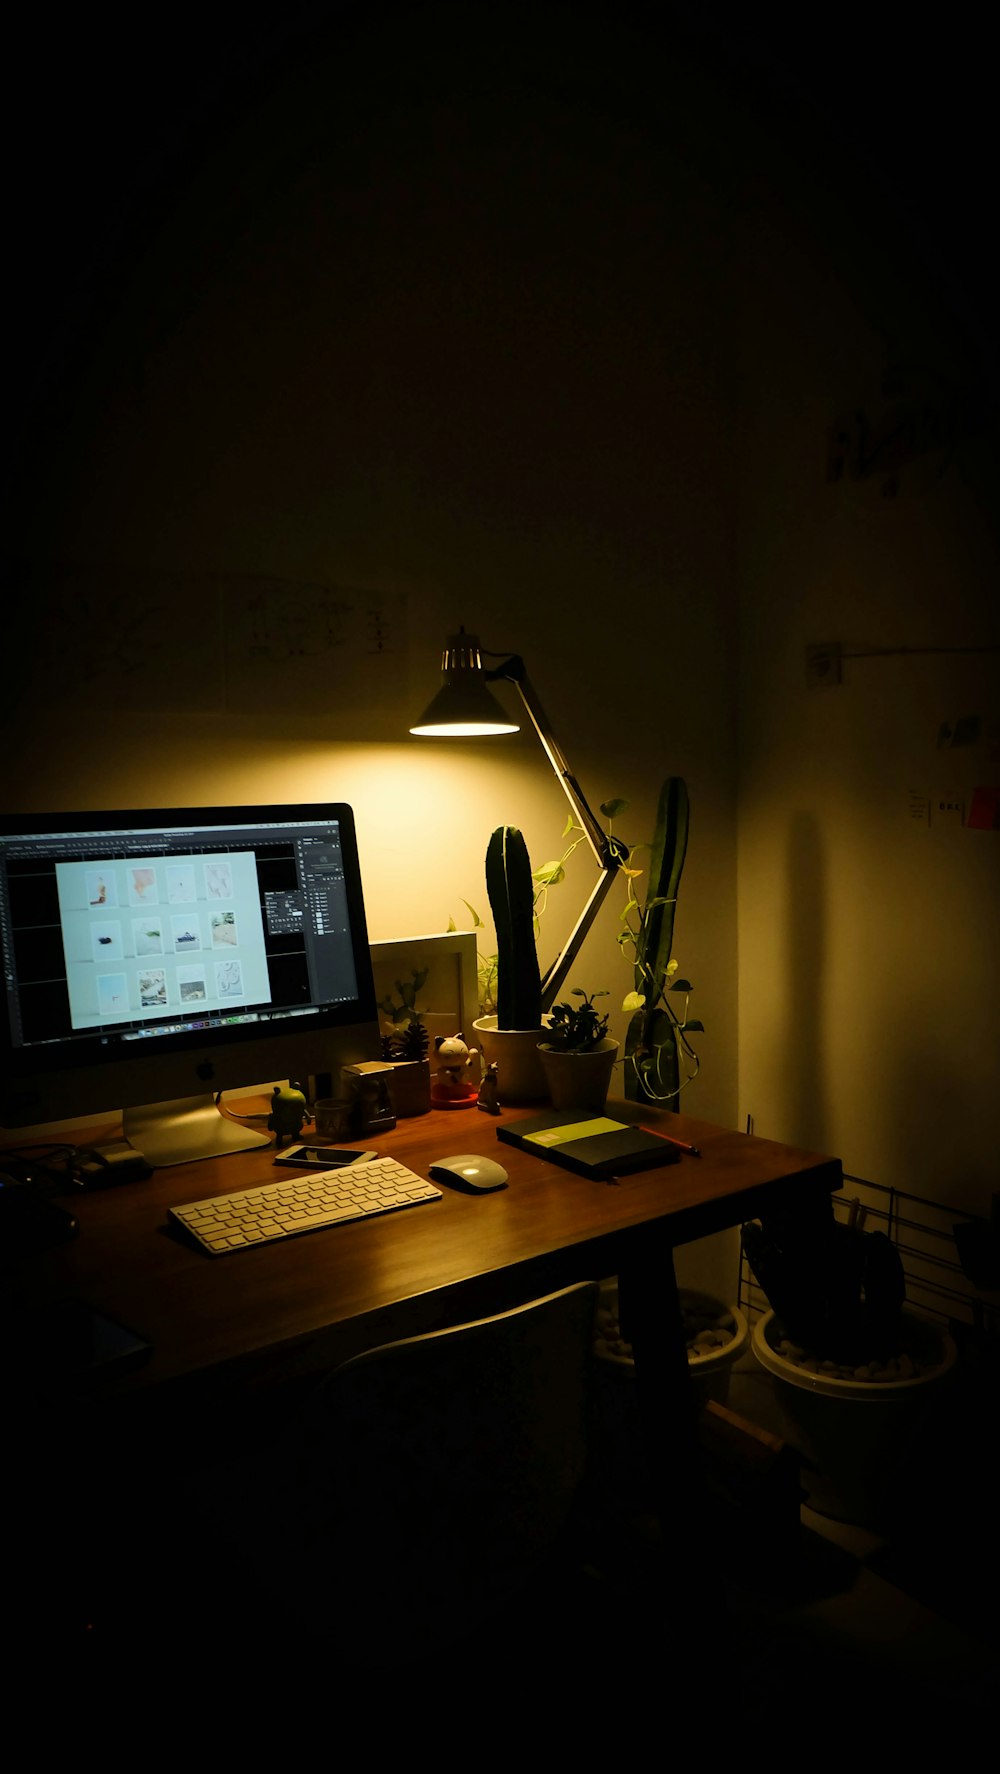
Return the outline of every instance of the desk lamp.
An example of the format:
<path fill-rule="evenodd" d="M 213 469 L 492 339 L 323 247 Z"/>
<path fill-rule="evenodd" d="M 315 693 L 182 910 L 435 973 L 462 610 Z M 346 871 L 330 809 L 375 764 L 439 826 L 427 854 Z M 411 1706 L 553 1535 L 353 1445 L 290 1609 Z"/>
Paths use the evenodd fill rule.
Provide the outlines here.
<path fill-rule="evenodd" d="M 514 684 L 601 872 L 567 941 L 541 981 L 543 1013 L 552 1006 L 618 872 L 628 862 L 629 847 L 605 833 L 588 804 L 553 733 L 520 656 L 481 652 L 478 637 L 461 629 L 448 638 L 442 657 L 442 685 L 420 719 L 409 730 L 415 736 L 477 738 L 511 734 L 519 731 L 519 724 L 509 719 L 488 686 L 501 680 Z M 502 661 L 489 669 L 483 666 L 483 657 Z"/>

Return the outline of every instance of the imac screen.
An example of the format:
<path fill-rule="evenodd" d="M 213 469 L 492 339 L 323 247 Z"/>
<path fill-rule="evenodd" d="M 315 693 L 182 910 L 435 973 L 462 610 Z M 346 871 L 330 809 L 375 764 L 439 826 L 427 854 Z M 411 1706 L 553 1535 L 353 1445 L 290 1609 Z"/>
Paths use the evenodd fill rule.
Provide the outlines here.
<path fill-rule="evenodd" d="M 4 973 L 0 1125 L 17 1127 L 123 1111 L 126 1134 L 153 1166 L 268 1142 L 268 1136 L 242 1127 L 217 1109 L 220 1093 L 270 1082 L 333 1076 L 342 1065 L 379 1057 L 379 1031 L 353 812 L 346 804 L 182 809 L 7 817 L 0 828 L 0 936 Z"/>

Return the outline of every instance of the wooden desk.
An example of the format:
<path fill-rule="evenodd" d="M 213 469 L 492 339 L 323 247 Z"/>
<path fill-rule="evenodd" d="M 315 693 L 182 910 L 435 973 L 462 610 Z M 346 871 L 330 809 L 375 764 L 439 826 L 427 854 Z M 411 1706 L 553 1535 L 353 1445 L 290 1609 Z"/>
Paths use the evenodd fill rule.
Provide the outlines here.
<path fill-rule="evenodd" d="M 271 1404 L 289 1400 L 321 1373 L 367 1346 L 492 1312 L 581 1279 L 618 1275 L 624 1327 L 631 1338 L 665 1524 L 684 1509 L 689 1543 L 699 1489 L 693 1405 L 668 1412 L 664 1399 L 691 1399 L 672 1259 L 673 1248 L 769 1212 L 832 1212 L 830 1197 L 843 1180 L 839 1160 L 678 1116 L 618 1103 L 613 1112 L 698 1145 L 702 1156 L 612 1182 L 588 1180 L 496 1140 L 496 1121 L 474 1108 L 409 1118 L 374 1143 L 424 1174 L 433 1159 L 466 1149 L 495 1153 L 509 1174 L 509 1188 L 477 1198 L 445 1190 L 441 1201 L 214 1259 L 192 1248 L 167 1226 L 167 1207 L 275 1178 L 271 1148 L 159 1170 L 150 1179 L 73 1197 L 81 1235 L 33 1262 L 22 1285 L 34 1300 L 80 1297 L 143 1333 L 154 1346 L 149 1362 L 89 1399 L 84 1413 L 91 1436 L 122 1424 L 131 1462 L 147 1467 L 230 1442 L 248 1421 L 259 1431 Z"/>
<path fill-rule="evenodd" d="M 507 1189 L 477 1198 L 446 1190 L 436 1203 L 213 1259 L 188 1245 L 167 1223 L 168 1206 L 275 1180 L 272 1147 L 163 1169 L 146 1180 L 73 1196 L 69 1202 L 80 1223 L 79 1239 L 38 1259 L 33 1287 L 38 1297 L 78 1296 L 140 1330 L 154 1346 L 151 1361 L 110 1389 L 116 1398 L 261 1381 L 284 1374 L 318 1372 L 377 1342 L 473 1317 L 578 1280 L 620 1274 L 638 1261 L 644 1270 L 671 1269 L 672 1249 L 789 1203 L 803 1211 L 841 1186 L 840 1161 L 692 1119 L 617 1103 L 618 1117 L 661 1128 L 698 1146 L 702 1156 L 612 1182 L 589 1180 L 496 1140 L 496 1121 L 476 1110 L 436 1111 L 403 1121 L 375 1143 L 425 1175 L 433 1159 L 459 1150 L 482 1150 L 497 1156 L 511 1179 Z"/>

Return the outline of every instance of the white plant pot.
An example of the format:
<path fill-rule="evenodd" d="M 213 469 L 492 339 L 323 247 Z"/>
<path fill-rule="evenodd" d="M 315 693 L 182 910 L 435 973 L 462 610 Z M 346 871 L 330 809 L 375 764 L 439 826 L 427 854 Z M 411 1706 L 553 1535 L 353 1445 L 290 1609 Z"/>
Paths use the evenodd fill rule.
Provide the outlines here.
<path fill-rule="evenodd" d="M 750 1330 L 748 1320 L 740 1307 L 699 1290 L 682 1288 L 678 1292 L 688 1340 L 688 1374 L 702 1405 L 710 1399 L 723 1404 L 728 1396 L 732 1367 L 750 1346 Z M 617 1366 L 630 1376 L 634 1376 L 634 1362 L 628 1349 L 614 1333 L 618 1322 L 617 1282 L 609 1281 L 601 1284 L 598 1306 L 598 1329 L 595 1351 L 599 1359 Z"/>
<path fill-rule="evenodd" d="M 781 1350 L 782 1328 L 771 1310 L 753 1326 L 752 1347 L 756 1360 L 772 1376 L 782 1434 L 803 1458 L 802 1479 L 810 1505 L 820 1514 L 876 1530 L 891 1517 L 893 1478 L 904 1469 L 907 1450 L 939 1398 L 941 1386 L 953 1376 L 957 1359 L 955 1339 L 942 1326 L 904 1306 L 897 1355 L 904 1360 L 904 1372 L 897 1378 L 873 1379 L 847 1378 L 830 1368 L 806 1367 Z"/>
<path fill-rule="evenodd" d="M 606 1036 L 591 1052 L 569 1052 L 553 1049 L 542 1040 L 538 1048 L 549 1098 L 554 1108 L 601 1113 L 605 1108 L 614 1065 L 619 1051 L 618 1041 Z"/>
<path fill-rule="evenodd" d="M 495 1063 L 497 1070 L 498 1101 L 504 1106 L 548 1102 L 548 1090 L 538 1050 L 539 1042 L 547 1032 L 544 1026 L 527 1030 L 498 1030 L 496 1015 L 480 1017 L 473 1024 L 474 1037 L 483 1054 L 484 1067 Z"/>

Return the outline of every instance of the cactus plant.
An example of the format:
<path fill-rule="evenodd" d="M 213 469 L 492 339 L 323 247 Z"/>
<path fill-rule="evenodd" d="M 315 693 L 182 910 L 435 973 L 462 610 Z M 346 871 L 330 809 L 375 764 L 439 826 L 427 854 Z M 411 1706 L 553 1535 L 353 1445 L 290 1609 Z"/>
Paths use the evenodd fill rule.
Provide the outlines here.
<path fill-rule="evenodd" d="M 687 1015 L 687 996 L 693 988 L 688 980 L 676 978 L 677 965 L 671 958 L 676 902 L 687 848 L 689 821 L 689 796 L 684 778 L 670 776 L 662 783 L 651 850 L 648 889 L 644 903 L 640 905 L 632 888 L 623 921 L 625 927 L 618 941 L 633 951 L 634 987 L 623 1006 L 632 1012 L 625 1043 L 627 1098 L 675 1104 L 683 1084 L 696 1074 L 699 1060 L 687 1037 L 704 1026 Z M 667 993 L 685 994 L 683 1013 L 676 1013 Z"/>
<path fill-rule="evenodd" d="M 537 958 L 534 922 L 535 887 L 525 840 L 519 828 L 504 825 L 495 829 L 489 841 L 486 859 L 486 886 L 497 935 L 496 1003 L 498 1028 L 527 1030 L 540 1027 L 542 1019 L 540 971 Z"/>
<path fill-rule="evenodd" d="M 896 1350 L 906 1295 L 905 1275 L 899 1252 L 885 1233 L 863 1231 L 863 1213 L 855 1220 L 856 1201 L 848 1224 L 835 1221 L 831 1209 L 819 1220 L 772 1216 L 768 1223 L 749 1221 L 741 1229 L 742 1252 L 753 1275 L 786 1335 L 818 1360 L 856 1367 L 872 1361 L 886 1361 Z"/>
<path fill-rule="evenodd" d="M 634 982 L 621 1007 L 631 1015 L 625 1039 L 625 1095 L 630 1099 L 674 1106 L 681 1090 L 697 1075 L 700 1061 L 688 1037 L 703 1028 L 701 1021 L 687 1016 L 691 981 L 677 977 L 678 965 L 671 957 L 677 894 L 687 848 L 689 805 L 686 783 L 679 777 L 667 777 L 661 786 L 645 901 L 639 902 L 635 884 L 643 872 L 636 862 L 643 845 L 628 845 L 611 834 L 611 822 L 629 807 L 628 801 L 618 798 L 601 803 L 600 811 L 607 821 L 609 840 L 616 845 L 628 893 L 617 941 L 632 961 Z M 583 829 L 570 818 L 563 835 L 576 832 L 576 839 L 556 866 L 561 879 L 563 865 L 584 837 Z M 682 1010 L 675 1010 L 670 996 L 685 994 Z M 536 871 L 535 880 L 542 880 L 547 871 Z"/>
<path fill-rule="evenodd" d="M 537 940 L 541 916 L 547 904 L 549 889 L 560 884 L 565 878 L 565 865 L 585 836 L 571 816 L 566 825 L 563 836 L 575 831 L 577 835 L 561 856 L 532 871 L 533 892 L 533 928 Z M 477 984 L 480 1015 L 493 1015 L 497 1014 L 497 987 L 498 957 L 496 952 L 488 953 L 477 950 Z M 476 932 L 487 929 L 484 920 L 469 900 L 462 900 L 470 916 L 472 927 Z M 455 932 L 459 927 L 452 914 L 447 925 L 448 932 Z"/>

